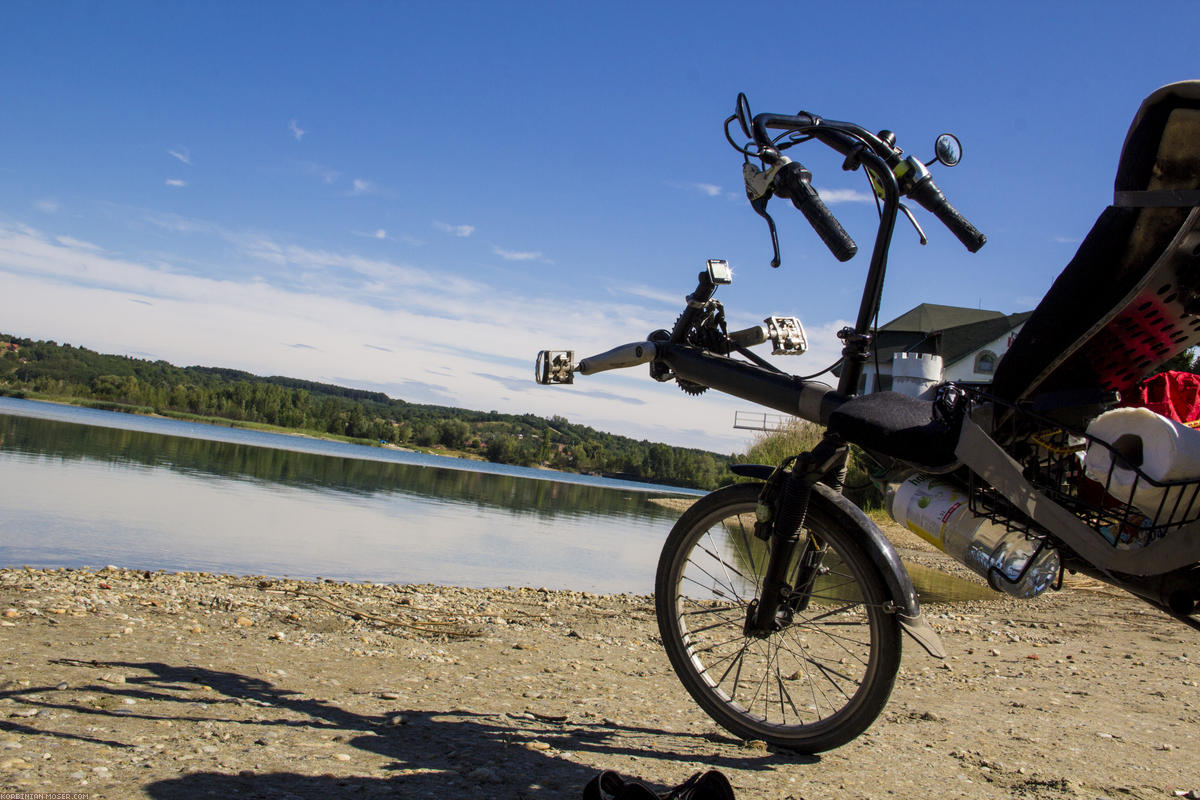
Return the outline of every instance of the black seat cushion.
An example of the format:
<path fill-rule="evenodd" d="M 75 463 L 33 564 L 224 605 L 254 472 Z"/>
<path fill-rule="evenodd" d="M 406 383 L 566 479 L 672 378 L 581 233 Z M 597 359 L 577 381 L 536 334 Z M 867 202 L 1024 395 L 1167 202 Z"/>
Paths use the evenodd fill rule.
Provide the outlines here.
<path fill-rule="evenodd" d="M 887 391 L 856 397 L 849 400 L 832 413 L 828 426 L 829 430 L 866 449 L 926 467 L 943 467 L 955 462 L 954 451 L 958 437 L 958 431 L 933 415 L 933 403 L 895 392 Z"/>

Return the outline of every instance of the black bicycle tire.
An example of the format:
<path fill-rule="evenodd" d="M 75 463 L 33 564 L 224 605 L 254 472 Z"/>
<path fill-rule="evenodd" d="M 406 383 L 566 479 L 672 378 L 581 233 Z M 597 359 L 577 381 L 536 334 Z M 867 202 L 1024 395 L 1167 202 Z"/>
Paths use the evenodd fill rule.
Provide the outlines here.
<path fill-rule="evenodd" d="M 805 527 L 818 533 L 837 553 L 865 598 L 866 628 L 870 631 L 869 657 L 861 684 L 843 706 L 828 716 L 806 724 L 774 725 L 734 701 L 702 673 L 706 670 L 691 653 L 690 633 L 682 622 L 681 599 L 677 591 L 690 554 L 702 535 L 737 510 L 752 515 L 762 484 L 744 483 L 722 488 L 701 499 L 679 518 L 665 542 L 656 575 L 656 612 L 660 633 L 671 664 L 688 693 L 713 720 L 742 739 L 765 741 L 778 747 L 807 754 L 834 749 L 856 738 L 876 720 L 891 694 L 901 657 L 901 629 L 896 615 L 888 608 L 890 598 L 885 581 L 842 513 L 819 493 L 812 494 Z"/>

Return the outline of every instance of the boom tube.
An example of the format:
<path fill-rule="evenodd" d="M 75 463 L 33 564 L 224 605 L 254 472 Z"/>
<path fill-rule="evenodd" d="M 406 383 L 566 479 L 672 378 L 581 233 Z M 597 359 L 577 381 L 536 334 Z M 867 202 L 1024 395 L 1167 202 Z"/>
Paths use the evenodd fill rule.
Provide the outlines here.
<path fill-rule="evenodd" d="M 827 426 L 830 414 L 847 400 L 827 384 L 773 371 L 745 362 L 709 353 L 692 346 L 662 343 L 658 345 L 658 361 L 669 367 L 676 377 L 714 389 L 778 411 Z"/>

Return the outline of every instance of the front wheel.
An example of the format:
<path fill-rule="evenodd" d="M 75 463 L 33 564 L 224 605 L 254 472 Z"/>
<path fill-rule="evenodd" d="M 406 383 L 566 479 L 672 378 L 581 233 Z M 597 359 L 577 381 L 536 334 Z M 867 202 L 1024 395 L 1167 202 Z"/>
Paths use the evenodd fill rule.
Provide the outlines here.
<path fill-rule="evenodd" d="M 755 511 L 761 483 L 728 486 L 703 497 L 678 520 L 664 545 L 656 576 L 656 612 L 660 631 L 670 662 L 689 694 L 719 724 L 741 738 L 761 740 L 791 750 L 814 753 L 844 745 L 868 728 L 885 706 L 901 661 L 900 625 L 883 578 L 845 518 L 814 490 L 800 542 L 826 548 L 806 604 L 797 596 L 787 602 L 780 629 L 766 636 L 747 631 L 748 608 L 758 598 L 771 547 L 754 535 Z M 794 563 L 785 574 L 795 575 Z"/>

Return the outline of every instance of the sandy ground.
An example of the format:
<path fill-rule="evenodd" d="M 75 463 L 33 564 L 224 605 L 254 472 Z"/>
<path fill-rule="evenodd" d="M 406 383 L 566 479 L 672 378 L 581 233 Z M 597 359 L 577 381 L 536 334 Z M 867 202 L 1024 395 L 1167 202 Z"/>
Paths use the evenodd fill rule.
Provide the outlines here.
<path fill-rule="evenodd" d="M 318 583 L 200 574 L 145 573 L 109 568 L 97 571 L 0 569 L 0 792 L 81 792 L 93 798 L 340 798 L 344 797 L 573 798 L 599 769 L 613 769 L 664 790 L 702 769 L 718 768 L 730 778 L 738 798 L 1161 798 L 1200 795 L 1200 634 L 1118 592 L 1083 580 L 1035 601 L 993 600 L 925 606 L 951 657 L 937 662 L 909 641 L 891 703 L 869 732 L 843 748 L 817 756 L 796 756 L 732 738 L 696 708 L 677 681 L 658 642 L 651 599 L 529 589 L 475 590 L 448 587 Z M 941 557 L 900 541 L 908 558 L 934 564 Z"/>

